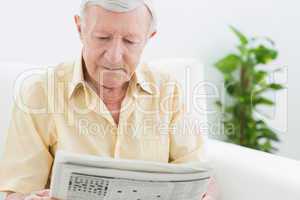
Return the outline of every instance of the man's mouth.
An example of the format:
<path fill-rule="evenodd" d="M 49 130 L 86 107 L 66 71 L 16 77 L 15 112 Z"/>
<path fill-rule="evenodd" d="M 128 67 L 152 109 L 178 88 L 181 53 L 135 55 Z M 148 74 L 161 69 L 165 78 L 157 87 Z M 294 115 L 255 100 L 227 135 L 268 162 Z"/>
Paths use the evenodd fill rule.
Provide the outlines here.
<path fill-rule="evenodd" d="M 110 71 L 122 71 L 126 72 L 126 70 L 124 68 L 120 67 L 110 67 L 104 66 L 104 69 Z"/>

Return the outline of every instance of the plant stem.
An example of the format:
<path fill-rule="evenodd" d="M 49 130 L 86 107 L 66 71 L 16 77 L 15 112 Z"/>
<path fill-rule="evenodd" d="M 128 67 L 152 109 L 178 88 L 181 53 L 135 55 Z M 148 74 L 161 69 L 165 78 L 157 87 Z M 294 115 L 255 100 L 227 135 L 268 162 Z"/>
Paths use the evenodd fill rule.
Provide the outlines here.
<path fill-rule="evenodd" d="M 245 111 L 246 113 L 245 105 L 242 103 L 240 107 L 239 113 L 240 115 L 240 144 L 243 145 L 244 145 L 245 129 L 246 122 L 245 121 Z M 240 82 L 241 96 L 244 96 L 245 90 L 247 91 L 247 82 L 248 82 L 246 78 L 246 68 L 245 66 L 241 66 L 240 77 Z"/>

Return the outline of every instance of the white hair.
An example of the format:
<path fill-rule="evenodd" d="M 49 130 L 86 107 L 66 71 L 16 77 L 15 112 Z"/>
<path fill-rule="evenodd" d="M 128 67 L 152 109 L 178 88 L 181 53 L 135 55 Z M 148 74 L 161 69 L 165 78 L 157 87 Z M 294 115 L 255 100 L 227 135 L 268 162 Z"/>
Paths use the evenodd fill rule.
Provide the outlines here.
<path fill-rule="evenodd" d="M 156 31 L 157 22 L 156 14 L 154 8 L 153 1 L 151 0 L 82 0 L 80 10 L 80 15 L 83 19 L 85 13 L 86 7 L 89 5 L 97 5 L 107 10 L 115 12 L 128 12 L 133 10 L 139 7 L 140 6 L 145 5 L 149 11 L 152 17 L 152 21 L 150 27 L 150 31 Z"/>

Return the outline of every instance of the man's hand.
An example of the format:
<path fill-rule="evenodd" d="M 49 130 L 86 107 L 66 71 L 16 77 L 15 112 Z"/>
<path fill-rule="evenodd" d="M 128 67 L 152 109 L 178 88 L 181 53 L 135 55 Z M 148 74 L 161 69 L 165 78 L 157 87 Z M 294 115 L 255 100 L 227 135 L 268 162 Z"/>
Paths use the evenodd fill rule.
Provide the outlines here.
<path fill-rule="evenodd" d="M 219 199 L 219 190 L 217 186 L 216 181 L 214 178 L 211 178 L 209 182 L 208 189 L 208 190 L 204 196 L 203 196 L 201 200 L 215 200 Z"/>
<path fill-rule="evenodd" d="M 5 199 L 6 200 L 57 200 L 59 199 L 51 198 L 49 194 L 50 194 L 50 190 L 46 189 L 48 190 L 43 190 L 32 193 L 28 195 L 21 194 L 19 193 L 9 193 Z"/>

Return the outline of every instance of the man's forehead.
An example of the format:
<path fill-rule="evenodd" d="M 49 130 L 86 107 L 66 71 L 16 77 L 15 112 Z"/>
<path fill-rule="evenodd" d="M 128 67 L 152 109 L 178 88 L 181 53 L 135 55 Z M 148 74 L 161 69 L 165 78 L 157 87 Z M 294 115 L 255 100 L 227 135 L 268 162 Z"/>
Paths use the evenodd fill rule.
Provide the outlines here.
<path fill-rule="evenodd" d="M 86 17 L 84 18 L 85 24 L 88 29 L 94 33 L 99 33 L 99 34 L 119 32 L 125 35 L 140 35 L 147 31 L 149 26 L 148 23 L 145 23 L 145 20 L 150 21 L 150 16 L 147 12 L 147 7 L 143 6 L 133 11 L 134 12 L 119 13 L 108 11 L 99 6 L 94 6 L 92 5 L 87 8 L 86 13 Z"/>

